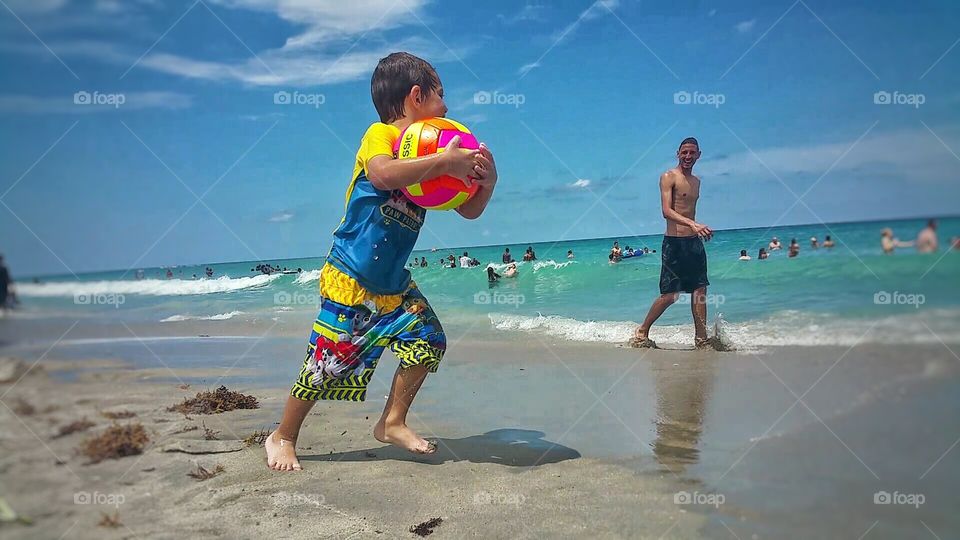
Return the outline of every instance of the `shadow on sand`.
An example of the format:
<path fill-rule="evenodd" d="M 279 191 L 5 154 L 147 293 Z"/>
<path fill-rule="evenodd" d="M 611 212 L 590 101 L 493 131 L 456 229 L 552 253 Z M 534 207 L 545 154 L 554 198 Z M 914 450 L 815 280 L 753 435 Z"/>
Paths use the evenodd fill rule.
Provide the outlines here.
<path fill-rule="evenodd" d="M 579 452 L 571 448 L 541 439 L 545 434 L 539 431 L 520 429 L 499 429 L 479 435 L 456 439 L 431 439 L 437 442 L 437 452 L 429 455 L 416 455 L 396 447 L 388 445 L 362 450 L 333 453 L 325 455 L 308 455 L 300 457 L 301 461 L 378 461 L 389 460 L 406 461 L 437 465 L 448 462 L 467 461 L 474 463 L 495 463 L 508 466 L 525 467 L 548 464 L 581 457 Z"/>

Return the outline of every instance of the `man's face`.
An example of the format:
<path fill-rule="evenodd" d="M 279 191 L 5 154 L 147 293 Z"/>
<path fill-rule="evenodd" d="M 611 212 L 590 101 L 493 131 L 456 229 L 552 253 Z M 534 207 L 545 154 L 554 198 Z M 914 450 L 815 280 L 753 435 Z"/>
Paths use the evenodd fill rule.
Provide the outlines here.
<path fill-rule="evenodd" d="M 698 146 L 692 143 L 688 143 L 681 146 L 677 151 L 677 155 L 680 166 L 685 169 L 692 169 L 694 165 L 701 155 Z"/>

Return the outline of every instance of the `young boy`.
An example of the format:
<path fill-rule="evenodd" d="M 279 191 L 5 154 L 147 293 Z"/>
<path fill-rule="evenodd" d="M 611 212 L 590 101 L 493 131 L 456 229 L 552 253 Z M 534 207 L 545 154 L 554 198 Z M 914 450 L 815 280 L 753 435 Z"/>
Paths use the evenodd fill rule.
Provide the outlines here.
<path fill-rule="evenodd" d="M 403 265 L 414 248 L 426 211 L 404 198 L 400 188 L 446 174 L 480 186 L 474 197 L 456 210 L 469 220 L 481 216 L 491 197 L 498 177 L 492 153 L 484 144 L 479 150 L 459 149 L 459 137 L 455 137 L 441 153 L 413 159 L 396 160 L 392 149 L 402 130 L 416 121 L 446 115 L 442 84 L 432 65 L 410 54 L 398 52 L 381 59 L 370 81 L 372 98 L 381 121 L 370 126 L 360 143 L 351 183 L 347 189 L 345 215 L 334 234 L 334 241 L 320 276 L 321 309 L 313 326 L 304 364 L 288 398 L 280 425 L 265 441 L 268 466 L 275 470 L 302 470 L 294 449 L 302 423 L 317 399 L 364 401 L 367 387 L 383 349 L 389 346 L 400 362 L 382 415 L 374 429 L 374 438 L 419 453 L 433 453 L 436 447 L 406 426 L 406 414 L 427 373 L 436 371 L 447 346 L 441 323 Z M 336 378 L 316 372 L 317 347 L 322 357 L 333 358 L 337 355 L 360 361 Z M 354 358 L 341 353 L 351 345 L 351 337 L 365 336 L 374 345 Z"/>

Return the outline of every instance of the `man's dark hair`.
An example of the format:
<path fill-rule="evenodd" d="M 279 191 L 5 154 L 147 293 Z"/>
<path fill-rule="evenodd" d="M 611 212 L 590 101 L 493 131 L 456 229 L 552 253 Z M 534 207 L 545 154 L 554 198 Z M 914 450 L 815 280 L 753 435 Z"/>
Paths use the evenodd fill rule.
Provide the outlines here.
<path fill-rule="evenodd" d="M 698 149 L 699 151 L 699 144 L 696 138 L 692 137 L 688 137 L 683 140 L 678 148 L 679 151 L 679 148 L 686 144 L 694 144 Z"/>
<path fill-rule="evenodd" d="M 391 123 L 404 115 L 404 100 L 413 86 L 419 85 L 425 96 L 432 92 L 437 91 L 440 87 L 440 80 L 434 68 L 426 61 L 406 52 L 395 52 L 380 60 L 372 75 L 371 84 L 371 93 L 374 104 L 382 123 Z"/>

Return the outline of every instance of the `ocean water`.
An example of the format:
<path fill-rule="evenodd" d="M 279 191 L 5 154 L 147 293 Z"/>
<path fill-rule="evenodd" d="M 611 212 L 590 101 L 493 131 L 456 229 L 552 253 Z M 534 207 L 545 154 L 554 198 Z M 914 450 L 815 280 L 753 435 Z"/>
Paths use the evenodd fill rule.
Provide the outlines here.
<path fill-rule="evenodd" d="M 709 273 L 708 310 L 711 322 L 722 313 L 722 331 L 730 344 L 741 350 L 776 345 L 852 345 L 859 342 L 926 343 L 960 342 L 960 251 L 948 251 L 949 239 L 960 234 L 960 217 L 939 220 L 940 253 L 921 255 L 911 248 L 903 248 L 893 255 L 882 255 L 878 236 L 882 227 L 891 227 L 901 239 L 912 239 L 923 226 L 923 219 L 719 231 L 707 245 Z M 485 267 L 492 263 L 498 270 L 504 245 L 415 251 L 415 258 L 426 257 L 429 267 L 412 269 L 414 278 L 448 329 L 500 339 L 522 339 L 532 333 L 551 340 L 611 342 L 626 341 L 658 293 L 661 235 L 532 243 L 539 260 L 519 263 L 519 277 L 488 286 Z M 166 279 L 164 268 L 144 268 L 144 279 L 135 280 L 135 269 L 70 276 L 45 276 L 37 282 L 21 277 L 15 288 L 23 305 L 9 317 L 26 320 L 77 319 L 169 329 L 199 321 L 229 325 L 229 335 L 242 335 L 245 324 L 279 319 L 302 320 L 306 337 L 318 302 L 317 281 L 323 257 L 313 258 L 267 261 L 275 266 L 304 269 L 301 274 L 268 276 L 251 271 L 257 262 L 210 263 L 172 268 L 174 279 Z M 688 294 L 668 310 L 652 333 L 657 342 L 689 345 L 693 338 Z M 622 246 L 648 247 L 658 253 L 609 265 L 607 255 L 614 239 Z M 755 257 L 774 235 L 786 246 L 795 237 L 802 247 L 799 257 L 789 259 L 784 248 L 762 262 Z M 439 258 L 465 251 L 480 260 L 482 266 L 468 269 L 439 267 Z M 810 249 L 809 237 L 830 234 L 837 243 L 835 248 Z M 515 258 L 522 255 L 527 245 L 509 245 Z M 739 250 L 746 248 L 754 260 L 738 261 Z M 201 278 L 205 265 L 215 268 L 214 278 Z M 574 250 L 575 259 L 566 259 L 567 250 Z"/>

